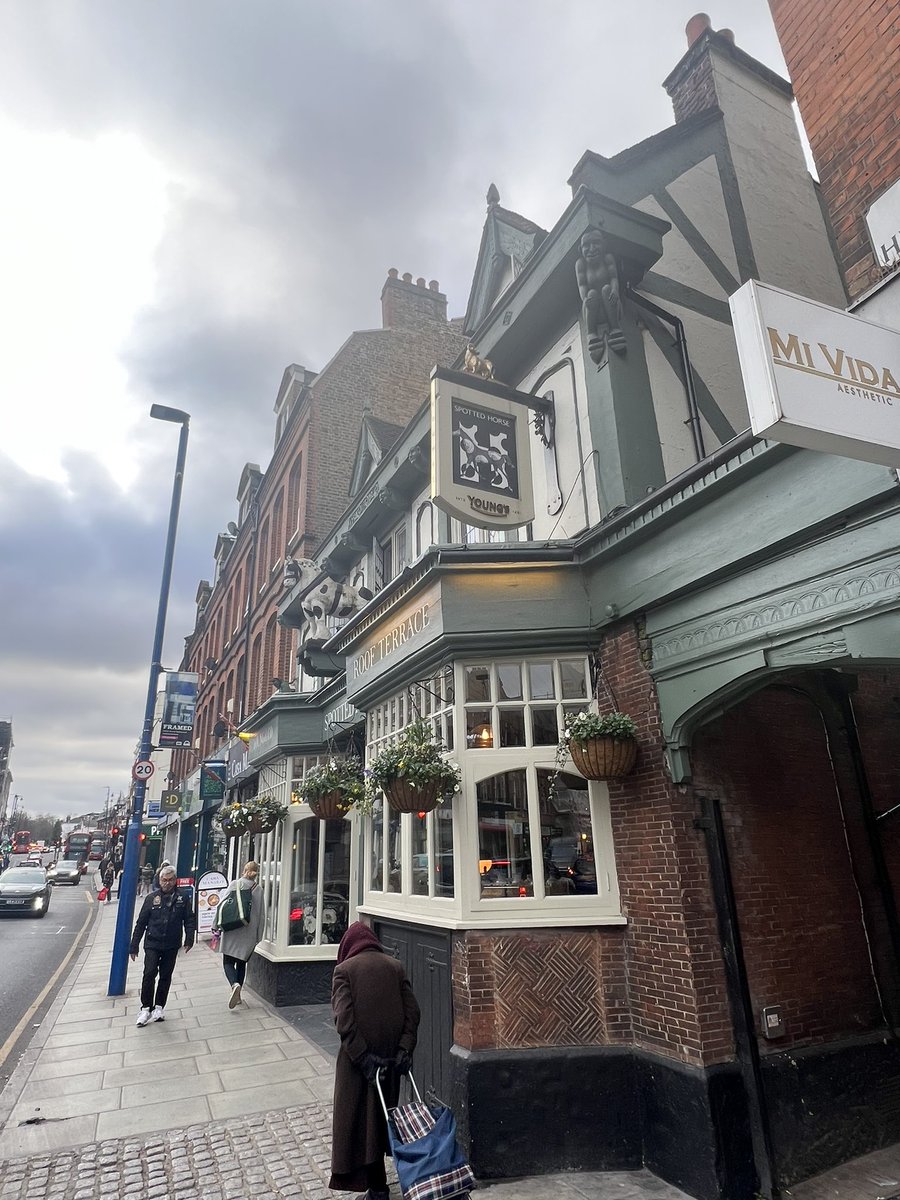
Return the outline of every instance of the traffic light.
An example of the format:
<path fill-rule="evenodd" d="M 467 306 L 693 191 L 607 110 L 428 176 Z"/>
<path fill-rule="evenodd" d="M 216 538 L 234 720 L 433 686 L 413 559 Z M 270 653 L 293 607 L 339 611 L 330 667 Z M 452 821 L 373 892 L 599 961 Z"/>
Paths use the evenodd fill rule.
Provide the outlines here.
<path fill-rule="evenodd" d="M 119 836 L 120 830 L 117 826 L 113 826 L 110 831 L 110 833 L 113 838 L 117 838 Z"/>

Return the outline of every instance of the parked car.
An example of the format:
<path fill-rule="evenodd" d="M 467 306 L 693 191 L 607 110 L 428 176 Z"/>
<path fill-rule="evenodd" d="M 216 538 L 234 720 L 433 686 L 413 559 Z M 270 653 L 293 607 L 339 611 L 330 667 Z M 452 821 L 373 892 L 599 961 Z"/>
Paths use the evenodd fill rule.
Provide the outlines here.
<path fill-rule="evenodd" d="M 47 869 L 47 880 L 52 884 L 68 883 L 77 886 L 80 882 L 82 871 L 82 864 L 77 860 L 59 860 Z"/>
<path fill-rule="evenodd" d="M 31 915 L 43 918 L 49 907 L 51 888 L 44 870 L 31 867 L 11 868 L 0 875 L 0 915 Z"/>

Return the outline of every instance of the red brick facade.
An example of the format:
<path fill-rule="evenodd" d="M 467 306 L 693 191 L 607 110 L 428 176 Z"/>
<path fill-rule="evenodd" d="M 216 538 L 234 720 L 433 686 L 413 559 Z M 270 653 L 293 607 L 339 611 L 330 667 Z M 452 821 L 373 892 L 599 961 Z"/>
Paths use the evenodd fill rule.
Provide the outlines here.
<path fill-rule="evenodd" d="M 896 69 L 900 50 L 900 21 L 895 0 L 834 0 L 826 5 L 814 0 L 769 0 L 771 12 L 786 60 L 834 229 L 840 258 L 851 297 L 859 295 L 882 276 L 873 253 L 863 216 L 873 201 L 900 176 L 900 124 L 900 72 Z"/>
<path fill-rule="evenodd" d="M 384 328 L 353 333 L 318 376 L 297 367 L 287 399 L 293 406 L 267 470 L 259 479 L 254 503 L 242 517 L 239 531 L 206 603 L 199 605 L 197 623 L 188 643 L 184 668 L 200 674 L 196 726 L 200 757 L 209 755 L 219 742 L 212 732 L 232 699 L 230 718 L 235 724 L 255 710 L 272 692 L 272 677 L 291 677 L 292 632 L 277 625 L 276 612 L 282 593 L 282 570 L 285 557 L 308 557 L 343 512 L 364 408 L 385 421 L 404 425 L 427 398 L 429 374 L 436 362 L 447 366 L 459 356 L 465 341 L 456 327 L 447 321 L 446 298 L 434 283 L 400 277 L 392 270 L 381 294 Z M 176 780 L 186 777 L 195 768 L 194 754 L 175 754 L 171 772 Z"/>

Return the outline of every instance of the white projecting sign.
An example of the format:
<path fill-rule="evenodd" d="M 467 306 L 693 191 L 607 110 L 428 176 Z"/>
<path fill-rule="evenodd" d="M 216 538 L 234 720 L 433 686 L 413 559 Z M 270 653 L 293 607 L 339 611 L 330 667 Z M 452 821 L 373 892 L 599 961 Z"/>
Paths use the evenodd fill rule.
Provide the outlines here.
<path fill-rule="evenodd" d="M 729 298 L 753 433 L 767 438 L 823 452 L 896 467 L 900 466 L 900 332 L 863 320 L 845 312 L 751 280 Z"/>
<path fill-rule="evenodd" d="M 486 528 L 512 528 L 526 524 L 535 517 L 529 437 L 531 410 L 523 403 L 535 400 L 497 382 L 436 367 L 431 378 L 432 496 L 436 505 L 465 523 Z"/>
<path fill-rule="evenodd" d="M 871 205 L 865 217 L 870 236 L 880 266 L 900 266 L 900 180 L 898 180 Z"/>

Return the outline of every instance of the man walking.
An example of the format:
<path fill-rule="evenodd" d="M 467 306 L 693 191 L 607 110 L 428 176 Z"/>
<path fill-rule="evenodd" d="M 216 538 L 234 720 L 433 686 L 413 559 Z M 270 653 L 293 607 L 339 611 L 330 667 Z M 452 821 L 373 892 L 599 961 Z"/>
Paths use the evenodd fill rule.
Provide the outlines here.
<path fill-rule="evenodd" d="M 151 1021 L 165 1020 L 165 1006 L 178 952 L 183 943 L 186 953 L 193 947 L 196 930 L 196 920 L 189 894 L 184 890 L 176 887 L 176 871 L 171 865 L 165 865 L 159 871 L 159 890 L 146 897 L 135 925 L 130 946 L 131 961 L 136 961 L 142 937 L 144 938 L 144 966 L 141 990 L 141 1009 L 136 1023 L 141 1028 Z"/>

